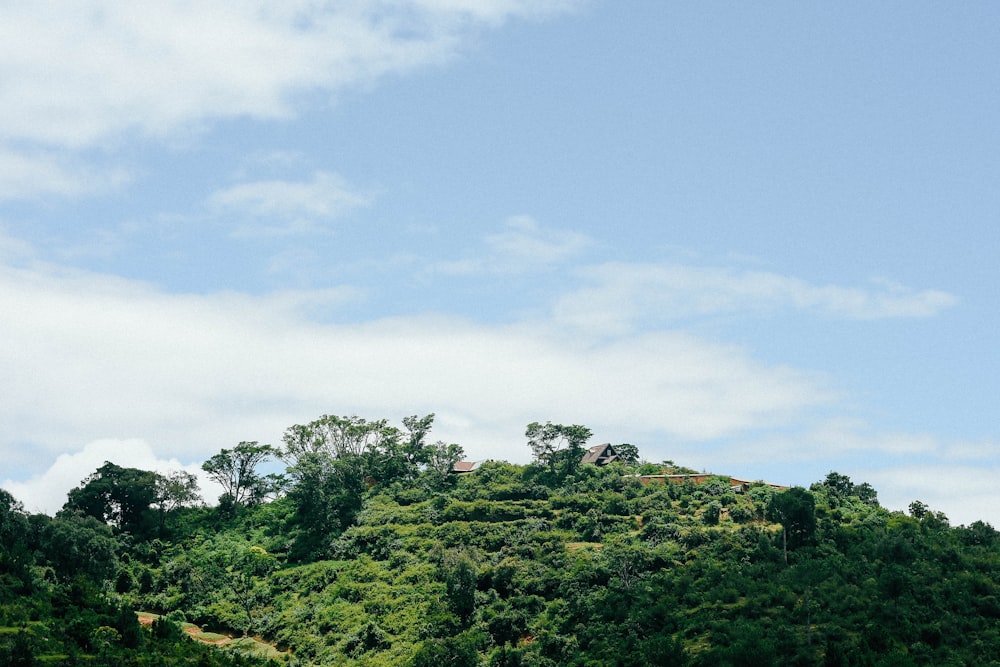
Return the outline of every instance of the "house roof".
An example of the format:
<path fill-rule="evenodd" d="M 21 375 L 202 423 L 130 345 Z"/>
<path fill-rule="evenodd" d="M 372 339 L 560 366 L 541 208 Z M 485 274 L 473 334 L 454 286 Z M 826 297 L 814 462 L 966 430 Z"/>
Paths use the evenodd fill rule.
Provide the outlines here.
<path fill-rule="evenodd" d="M 605 465 L 618 459 L 618 455 L 610 443 L 603 444 L 594 446 L 588 449 L 581 460 L 582 463 L 591 463 L 597 465 Z"/>
<path fill-rule="evenodd" d="M 482 461 L 457 461 L 451 469 L 451 472 L 456 473 L 465 473 L 475 471 L 482 463 Z"/>

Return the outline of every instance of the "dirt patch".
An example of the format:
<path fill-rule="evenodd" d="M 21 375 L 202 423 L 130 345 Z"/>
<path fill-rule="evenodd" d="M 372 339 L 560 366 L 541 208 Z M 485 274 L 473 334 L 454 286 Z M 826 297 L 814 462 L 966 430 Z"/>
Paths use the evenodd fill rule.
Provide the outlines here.
<path fill-rule="evenodd" d="M 199 627 L 190 623 L 182 623 L 182 630 L 191 638 L 203 643 L 215 646 L 223 646 L 233 641 L 232 637 L 227 636 L 214 633 L 206 633 Z M 140 625 L 147 627 L 151 626 L 156 619 L 161 617 L 159 615 L 146 612 L 136 612 Z"/>

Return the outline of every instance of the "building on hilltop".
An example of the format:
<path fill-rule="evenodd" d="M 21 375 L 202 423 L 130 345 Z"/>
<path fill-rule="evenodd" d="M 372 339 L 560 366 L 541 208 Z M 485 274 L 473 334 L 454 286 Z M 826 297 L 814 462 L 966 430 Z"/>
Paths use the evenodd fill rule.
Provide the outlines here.
<path fill-rule="evenodd" d="M 451 473 L 460 474 L 472 472 L 478 469 L 483 462 L 484 461 L 459 461 L 454 464 L 450 470 Z"/>
<path fill-rule="evenodd" d="M 597 445 L 589 448 L 582 458 L 580 463 L 586 463 L 603 466 L 618 460 L 618 456 L 610 442 L 605 444 Z"/>
<path fill-rule="evenodd" d="M 697 485 L 703 484 L 714 478 L 728 478 L 731 489 L 738 492 L 744 491 L 756 484 L 761 484 L 777 490 L 787 490 L 789 487 L 760 480 L 754 481 L 746 480 L 724 475 L 716 475 L 708 473 L 697 473 L 695 474 L 648 474 L 634 475 L 642 484 L 659 483 L 672 483 L 681 484 L 685 482 L 690 482 Z"/>

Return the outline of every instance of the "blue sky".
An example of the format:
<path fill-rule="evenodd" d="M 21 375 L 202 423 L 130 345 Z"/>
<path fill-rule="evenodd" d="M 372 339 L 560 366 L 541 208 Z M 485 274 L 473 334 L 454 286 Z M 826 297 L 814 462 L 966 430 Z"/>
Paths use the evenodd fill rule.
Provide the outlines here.
<path fill-rule="evenodd" d="M 437 413 L 433 437 L 462 444 L 471 458 L 530 459 L 523 427 L 535 420 L 589 425 L 597 442 L 632 442 L 649 461 L 672 460 L 698 469 L 806 486 L 835 470 L 873 484 L 891 509 L 919 499 L 959 523 L 1000 520 L 1000 430 L 994 417 L 1000 381 L 997 250 L 1000 246 L 1000 52 L 994 33 L 1000 13 L 995 4 L 721 3 L 480 0 L 374 0 L 366 2 L 204 3 L 33 3 L 0 9 L 0 405 L 0 483 L 33 510 L 55 511 L 71 487 L 106 460 L 149 468 L 194 470 L 216 451 L 247 439 L 278 443 L 285 427 L 328 413 L 375 418 Z"/>

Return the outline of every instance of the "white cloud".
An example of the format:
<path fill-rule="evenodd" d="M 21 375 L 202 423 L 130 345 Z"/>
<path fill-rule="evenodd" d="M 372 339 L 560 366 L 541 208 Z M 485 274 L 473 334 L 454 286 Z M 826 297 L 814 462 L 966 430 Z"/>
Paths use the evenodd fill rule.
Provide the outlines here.
<path fill-rule="evenodd" d="M 0 270 L 0 374 L 13 390 L 0 401 L 0 457 L 16 468 L 28 470 L 26 459 L 57 460 L 52 469 L 29 480 L 7 480 L 3 485 L 18 497 L 47 510 L 106 459 L 133 467 L 194 465 L 244 439 L 278 443 L 285 428 L 329 412 L 398 419 L 407 414 L 434 412 L 438 415 L 433 437 L 461 443 L 472 457 L 527 461 L 529 453 L 522 436 L 525 423 L 537 420 L 588 424 L 597 439 L 643 443 L 644 454 L 735 475 L 758 475 L 786 483 L 793 470 L 798 484 L 819 480 L 831 468 L 875 485 L 885 505 L 898 510 L 918 498 L 960 523 L 995 519 L 995 445 L 991 443 L 944 443 L 927 434 L 877 433 L 860 420 L 824 417 L 839 401 L 821 379 L 799 370 L 761 363 L 742 349 L 708 342 L 681 332 L 624 333 L 596 341 L 550 320 L 489 327 L 458 318 L 411 316 L 347 325 L 318 324 L 308 313 L 333 311 L 358 294 L 352 289 L 288 292 L 257 296 L 235 293 L 172 296 L 142 283 L 91 273 L 35 265 Z M 93 443 L 73 455 L 78 442 Z"/>
<path fill-rule="evenodd" d="M 612 432 L 658 431 L 685 438 L 713 438 L 780 423 L 829 399 L 821 385 L 805 373 L 757 362 L 739 348 L 711 344 L 674 331 L 590 344 L 544 322 L 492 327 L 446 317 L 406 317 L 349 325 L 319 325 L 303 314 L 321 308 L 331 312 L 353 291 L 293 292 L 257 297 L 240 294 L 167 295 L 148 286 L 102 275 L 38 267 L 0 270 L 0 309 L 7 315 L 0 324 L 0 374 L 17 389 L 0 402 L 0 452 L 6 456 L 30 446 L 42 457 L 66 451 L 75 443 L 104 438 L 141 437 L 152 443 L 168 443 L 173 456 L 202 459 L 241 440 L 278 441 L 285 427 L 329 412 L 400 418 L 406 414 L 435 412 L 440 415 L 437 437 L 459 442 L 475 455 L 525 460 L 529 454 L 520 435 L 526 423 L 538 419 L 585 423 Z"/>
<path fill-rule="evenodd" d="M 10 235 L 6 231 L 0 224 L 0 263 L 33 257 L 35 253 L 34 249 L 30 244 L 23 240 Z"/>
<path fill-rule="evenodd" d="M 949 519 L 952 525 L 967 525 L 978 520 L 987 521 L 995 527 L 1000 526 L 1000 514 L 996 511 L 1000 506 L 1000 490 L 996 483 L 1000 466 L 996 463 L 995 448 L 993 457 L 984 460 L 978 465 L 964 465 L 943 461 L 927 464 L 913 464 L 860 471 L 864 478 L 878 490 L 880 503 L 892 509 L 906 511 L 912 501 L 918 500 L 928 505 L 932 511 L 942 511 Z"/>
<path fill-rule="evenodd" d="M 68 490 L 81 485 L 82 480 L 106 462 L 111 462 L 120 466 L 158 472 L 162 474 L 183 470 L 197 476 L 202 494 L 206 500 L 211 501 L 221 495 L 222 489 L 200 469 L 200 461 L 183 464 L 175 458 L 166 459 L 157 455 L 148 443 L 140 439 L 105 439 L 89 442 L 78 452 L 59 455 L 51 466 L 42 473 L 24 481 L 3 480 L 2 487 L 23 503 L 27 511 L 54 514 L 66 502 Z"/>
<path fill-rule="evenodd" d="M 453 1 L 399 0 L 329 3 L 290 0 L 286 2 L 149 2 L 131 3 L 103 0 L 74 4 L 43 1 L 0 5 L 0 141 L 0 150 L 9 156 L 0 162 L 0 193 L 21 197 L 47 193 L 76 194 L 89 184 L 63 167 L 65 158 L 39 156 L 38 149 L 77 151 L 98 146 L 109 150 L 132 133 L 145 137 L 165 138 L 178 131 L 185 133 L 215 119 L 243 117 L 264 118 L 290 117 L 303 96 L 319 92 L 332 95 L 346 86 L 372 83 L 388 72 L 401 72 L 448 60 L 477 26 L 496 26 L 513 17 L 529 17 L 567 8 L 573 3 L 553 1 L 515 2 L 500 0 Z M 11 154 L 41 179 L 14 179 Z"/>
<path fill-rule="evenodd" d="M 95 164 L 87 164 L 53 151 L 17 151 L 6 149 L 0 143 L 0 201 L 35 197 L 45 195 L 73 196 L 88 192 L 111 190 L 125 184 L 129 179 L 127 172 L 119 168 L 103 169 Z"/>
<path fill-rule="evenodd" d="M 789 309 L 812 311 L 822 316 L 852 319 L 873 319 L 897 317 L 929 317 L 958 302 L 955 296 L 939 290 L 916 291 L 898 285 L 879 282 L 866 289 L 813 285 L 798 278 L 760 271 L 745 271 L 720 267 L 699 267 L 680 265 L 607 263 L 578 272 L 593 285 L 566 294 L 556 305 L 556 313 L 565 322 L 585 329 L 605 331 L 610 333 L 628 331 L 640 321 L 673 322 L 708 315 L 747 312 L 772 312 Z"/>
<path fill-rule="evenodd" d="M 592 240 L 586 235 L 571 231 L 545 228 L 530 216 L 521 215 L 508 218 L 500 231 L 486 235 L 482 252 L 474 256 L 432 264 L 428 272 L 449 275 L 498 274 L 514 274 L 550 269 L 578 256 L 592 244 Z"/>
<path fill-rule="evenodd" d="M 905 511 L 912 500 L 920 500 L 936 511 L 943 511 L 955 525 L 983 520 L 1000 526 L 1000 490 L 996 490 L 994 481 L 1000 473 L 997 455 L 1000 443 L 949 441 L 929 433 L 879 431 L 861 419 L 842 418 L 800 419 L 801 428 L 731 439 L 723 445 L 705 448 L 696 443 L 687 443 L 673 447 L 670 453 L 678 462 L 705 467 L 713 472 L 753 478 L 758 476 L 777 483 L 806 486 L 822 480 L 831 470 L 848 475 L 856 483 L 868 482 L 877 490 L 880 504 L 894 511 Z"/>
<path fill-rule="evenodd" d="M 543 229 L 532 217 L 522 215 L 512 217 L 506 221 L 503 231 L 486 236 L 486 243 L 500 263 L 516 266 L 523 264 L 538 265 L 550 265 L 576 256 L 590 244 L 589 238 L 582 234 L 568 231 Z"/>
<path fill-rule="evenodd" d="M 355 190 L 338 175 L 319 170 L 309 181 L 272 180 L 243 183 L 214 193 L 209 197 L 209 206 L 217 213 L 236 216 L 243 220 L 236 233 L 241 236 L 270 236 L 317 232 L 323 228 L 323 223 L 337 217 L 352 208 L 368 205 L 370 197 Z M 250 223 L 244 222 L 247 216 L 256 220 Z"/>

